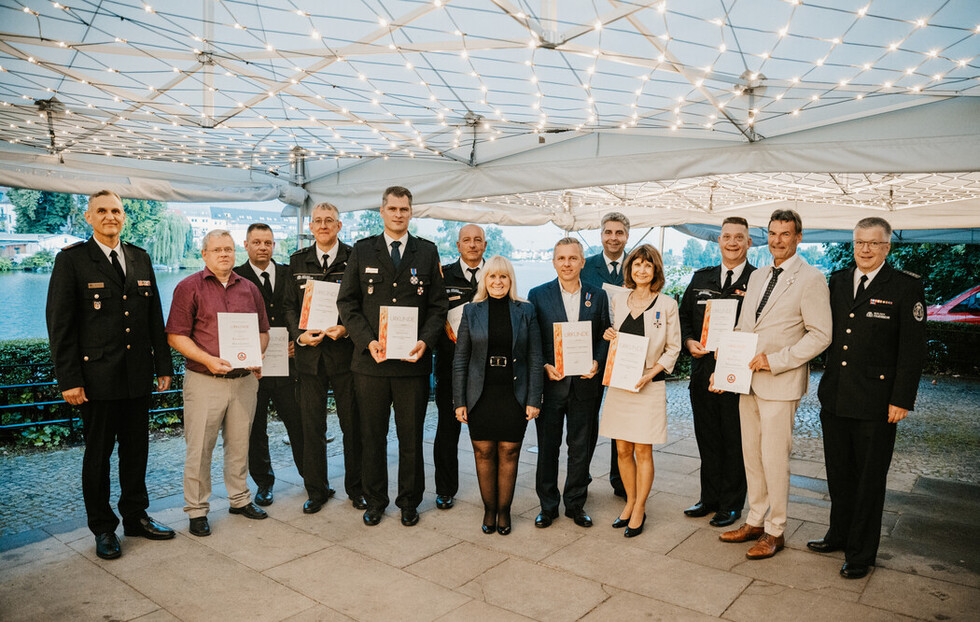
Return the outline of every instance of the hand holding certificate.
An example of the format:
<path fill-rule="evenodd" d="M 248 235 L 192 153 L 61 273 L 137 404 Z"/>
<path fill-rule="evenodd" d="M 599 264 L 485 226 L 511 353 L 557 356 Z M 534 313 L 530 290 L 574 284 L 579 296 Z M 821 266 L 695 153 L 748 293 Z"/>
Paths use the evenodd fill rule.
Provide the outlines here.
<path fill-rule="evenodd" d="M 284 327 L 271 327 L 269 333 L 269 342 L 266 348 L 262 362 L 262 375 L 265 377 L 284 377 L 289 376 L 289 364 L 288 360 L 289 340 L 288 329 Z"/>
<path fill-rule="evenodd" d="M 233 368 L 257 368 L 262 366 L 262 351 L 260 343 L 257 313 L 230 313 L 218 312 L 217 316 L 218 322 L 219 357 L 230 363 Z"/>
<path fill-rule="evenodd" d="M 592 327 L 591 322 L 557 322 L 553 324 L 554 330 L 555 368 L 560 376 L 578 376 L 591 374 L 593 370 L 592 335 Z"/>
<path fill-rule="evenodd" d="M 733 331 L 735 324 L 739 301 L 727 299 L 713 299 L 707 300 L 700 342 L 707 351 L 716 351 L 718 347 L 718 339 L 721 334 Z"/>
<path fill-rule="evenodd" d="M 602 385 L 634 392 L 640 391 L 637 387 L 643 376 L 649 341 L 649 337 L 633 335 L 628 333 L 618 332 L 615 340 L 611 343 L 602 383 Z"/>
<path fill-rule="evenodd" d="M 414 362 L 413 354 L 418 344 L 418 307 L 380 306 L 379 336 L 378 340 L 381 346 L 384 360 L 399 359 Z"/>
<path fill-rule="evenodd" d="M 341 284 L 326 281 L 308 280 L 304 286 L 304 298 L 298 327 L 303 330 L 324 330 L 336 326 L 338 322 L 337 300 Z"/>
<path fill-rule="evenodd" d="M 718 355 L 713 376 L 712 390 L 746 394 L 750 392 L 752 372 L 749 366 L 750 361 L 755 357 L 758 340 L 758 335 L 754 333 L 738 332 L 727 332 L 719 335 L 718 348 Z"/>

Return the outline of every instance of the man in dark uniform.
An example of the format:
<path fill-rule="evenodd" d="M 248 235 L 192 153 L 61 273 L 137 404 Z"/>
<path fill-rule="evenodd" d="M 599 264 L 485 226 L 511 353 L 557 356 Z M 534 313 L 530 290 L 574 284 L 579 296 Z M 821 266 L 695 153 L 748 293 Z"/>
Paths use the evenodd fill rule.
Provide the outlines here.
<path fill-rule="evenodd" d="M 295 463 L 301 476 L 303 471 L 303 440 L 299 406 L 296 399 L 296 383 L 291 364 L 289 377 L 262 376 L 259 381 L 256 406 L 249 439 L 248 460 L 249 473 L 258 487 L 254 500 L 259 506 L 270 506 L 274 499 L 273 490 L 275 476 L 270 457 L 267 422 L 270 400 L 274 404 L 276 412 L 285 425 Z M 245 247 L 249 260 L 233 270 L 239 275 L 254 283 L 262 294 L 271 327 L 286 327 L 284 297 L 292 279 L 289 267 L 272 262 L 275 243 L 273 232 L 266 223 L 253 223 L 247 229 Z M 289 357 L 293 357 L 293 343 L 289 344 Z"/>
<path fill-rule="evenodd" d="M 609 212 L 601 218 L 601 241 L 604 251 L 586 259 L 585 266 L 581 273 L 582 281 L 596 288 L 602 288 L 603 283 L 623 287 L 622 263 L 625 258 L 625 250 L 628 240 L 630 225 L 628 217 L 618 212 Z M 626 494 L 619 472 L 617 447 L 615 442 L 611 442 L 609 480 L 615 495 L 626 499 Z M 598 387 L 599 394 L 596 401 L 595 429 L 593 434 L 595 438 L 592 442 L 593 451 L 598 438 L 598 422 L 604 390 L 600 383 Z"/>
<path fill-rule="evenodd" d="M 893 269 L 885 260 L 890 248 L 891 226 L 886 220 L 874 217 L 859 220 L 853 234 L 855 266 L 834 272 L 829 282 L 833 320 L 833 340 L 826 353 L 826 368 L 818 388 L 828 484 L 832 504 L 829 529 L 823 539 L 808 542 L 807 547 L 817 552 L 844 551 L 846 559 L 839 574 L 848 579 L 863 578 L 875 562 L 879 543 L 887 474 L 892 456 L 897 425 L 913 409 L 925 356 L 926 315 L 923 288 L 918 276 Z"/>
<path fill-rule="evenodd" d="M 714 355 L 700 344 L 707 300 L 734 299 L 738 301 L 737 321 L 750 274 L 756 269 L 746 259 L 751 242 L 747 221 L 739 216 L 724 219 L 718 240 L 723 264 L 697 270 L 684 294 L 679 311 L 683 343 L 693 358 L 689 389 L 692 408 L 695 434 L 701 460 L 700 478 L 701 490 L 699 501 L 683 512 L 689 517 L 703 517 L 714 512 L 709 524 L 718 527 L 730 526 L 740 517 L 746 494 L 746 480 L 742 453 L 738 393 L 714 393 L 708 390 L 709 380 L 715 366 Z"/>
<path fill-rule="evenodd" d="M 417 507 L 421 501 L 425 483 L 422 450 L 423 426 L 429 392 L 430 358 L 425 351 L 436 347 L 445 325 L 448 304 L 440 268 L 438 250 L 432 242 L 410 235 L 408 229 L 412 214 L 412 193 L 404 187 L 393 186 L 385 189 L 380 210 L 384 225 L 384 233 L 357 241 L 352 249 L 339 294 L 338 308 L 354 346 L 352 367 L 361 420 L 363 456 L 363 484 L 368 506 L 363 516 L 366 525 L 378 525 L 388 503 L 387 438 L 391 409 L 393 405 L 399 448 L 398 490 L 396 504 L 401 510 L 402 525 L 411 526 L 419 522 Z M 379 337 L 380 309 L 386 305 L 418 308 L 417 342 L 407 360 L 389 360 Z"/>
<path fill-rule="evenodd" d="M 367 509 L 362 486 L 362 443 L 358 411 L 351 370 L 353 345 L 344 326 L 340 324 L 321 330 L 299 329 L 299 323 L 306 284 L 310 280 L 340 283 L 352 248 L 337 239 L 342 226 L 338 209 L 330 203 L 318 203 L 312 210 L 309 226 L 316 243 L 292 254 L 290 264 L 292 282 L 287 297 L 287 320 L 295 347 L 295 361 L 300 374 L 299 392 L 304 434 L 304 483 L 309 497 L 302 511 L 315 514 L 335 492 L 329 485 L 326 446 L 328 388 L 332 387 L 336 409 L 343 436 L 346 493 L 356 509 Z"/>
<path fill-rule="evenodd" d="M 46 313 L 51 354 L 61 394 L 67 403 L 80 407 L 85 440 L 82 474 L 82 490 L 90 530 L 95 534 L 97 556 L 106 560 L 121 556 L 120 544 L 114 532 L 120 521 L 110 507 L 110 457 L 118 440 L 120 496 L 118 506 L 126 535 L 157 539 L 172 539 L 176 534 L 147 515 L 148 497 L 145 480 L 148 451 L 148 410 L 155 375 L 157 391 L 168 390 L 173 372 L 170 351 L 166 338 L 160 300 L 150 258 L 143 249 L 119 240 L 126 216 L 119 196 L 106 189 L 90 196 L 85 218 L 94 230 L 89 241 L 69 246 L 57 255 L 49 284 Z"/>
<path fill-rule="evenodd" d="M 435 470 L 436 506 L 440 509 L 451 509 L 454 504 L 454 496 L 458 490 L 458 444 L 461 428 L 460 422 L 456 419 L 453 401 L 452 368 L 455 351 L 455 333 L 451 338 L 447 331 L 442 332 L 436 352 L 436 401 L 438 412 L 438 424 L 433 446 L 433 458 Z M 482 270 L 487 243 L 483 229 L 476 224 L 467 224 L 459 230 L 457 245 L 460 255 L 460 259 L 441 267 L 450 310 L 461 307 L 472 300 L 476 293 Z"/>

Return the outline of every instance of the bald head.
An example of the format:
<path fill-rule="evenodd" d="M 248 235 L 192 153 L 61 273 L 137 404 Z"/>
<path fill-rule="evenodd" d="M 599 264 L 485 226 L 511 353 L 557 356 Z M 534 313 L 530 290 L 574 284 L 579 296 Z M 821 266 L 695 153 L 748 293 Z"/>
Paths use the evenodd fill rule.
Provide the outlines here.
<path fill-rule="evenodd" d="M 457 248 L 463 261 L 469 266 L 474 268 L 479 266 L 482 261 L 487 245 L 485 233 L 481 226 L 473 224 L 467 224 L 460 229 L 457 244 Z"/>

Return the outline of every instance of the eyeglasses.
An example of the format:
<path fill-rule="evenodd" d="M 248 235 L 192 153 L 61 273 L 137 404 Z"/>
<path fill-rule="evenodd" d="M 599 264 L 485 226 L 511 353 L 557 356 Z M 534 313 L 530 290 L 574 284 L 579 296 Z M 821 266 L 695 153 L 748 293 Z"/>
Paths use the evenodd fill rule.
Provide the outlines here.
<path fill-rule="evenodd" d="M 317 227 L 324 226 L 331 226 L 340 221 L 332 218 L 316 218 L 311 221 L 312 225 Z"/>
<path fill-rule="evenodd" d="M 868 241 L 854 241 L 853 244 L 855 248 L 863 250 L 866 249 L 876 250 L 881 247 L 890 244 L 890 242 Z"/>

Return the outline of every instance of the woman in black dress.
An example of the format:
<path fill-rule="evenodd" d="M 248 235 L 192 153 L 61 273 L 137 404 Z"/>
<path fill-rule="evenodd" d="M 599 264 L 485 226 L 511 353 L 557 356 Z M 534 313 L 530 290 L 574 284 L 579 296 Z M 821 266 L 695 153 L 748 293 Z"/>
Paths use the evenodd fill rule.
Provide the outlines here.
<path fill-rule="evenodd" d="M 458 333 L 453 369 L 453 391 L 457 419 L 468 425 L 475 456 L 478 478 L 485 511 L 483 522 L 483 533 L 507 535 L 511 530 L 510 509 L 515 489 L 519 455 L 527 423 L 538 415 L 543 393 L 543 361 L 539 329 L 533 305 L 517 298 L 513 266 L 502 256 L 495 256 L 486 262 L 476 296 L 464 309 Z"/>

